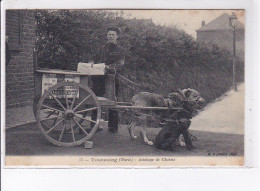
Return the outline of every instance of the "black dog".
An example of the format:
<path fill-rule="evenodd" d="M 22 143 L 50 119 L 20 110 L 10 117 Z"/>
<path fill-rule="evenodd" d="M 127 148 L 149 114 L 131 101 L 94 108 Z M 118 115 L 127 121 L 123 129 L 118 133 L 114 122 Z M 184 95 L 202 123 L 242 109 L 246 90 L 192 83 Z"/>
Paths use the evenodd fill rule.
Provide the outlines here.
<path fill-rule="evenodd" d="M 162 128 L 162 129 L 156 137 L 155 142 L 156 149 L 157 148 L 163 150 L 175 151 L 176 149 L 177 143 L 179 138 L 181 134 L 183 135 L 186 147 L 189 151 L 195 148 L 192 143 L 191 137 L 189 131 L 188 133 L 188 129 L 190 126 L 191 122 L 190 120 L 193 116 L 195 111 L 196 111 L 201 108 L 201 103 L 202 105 L 205 101 L 196 90 L 192 89 L 186 89 L 184 90 L 179 90 L 179 92 L 170 94 L 169 96 L 174 102 L 173 107 L 181 105 L 183 109 L 179 110 L 180 111 L 174 113 L 170 116 L 169 120 L 166 121 L 166 127 Z"/>

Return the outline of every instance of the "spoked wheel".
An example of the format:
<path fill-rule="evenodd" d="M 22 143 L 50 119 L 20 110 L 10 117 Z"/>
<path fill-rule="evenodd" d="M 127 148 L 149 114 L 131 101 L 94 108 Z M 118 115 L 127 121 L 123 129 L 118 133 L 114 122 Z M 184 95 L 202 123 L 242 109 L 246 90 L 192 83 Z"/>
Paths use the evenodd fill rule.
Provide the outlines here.
<path fill-rule="evenodd" d="M 73 82 L 64 82 L 54 86 L 46 91 L 39 101 L 36 112 L 36 120 L 37 124 L 45 138 L 50 142 L 56 145 L 61 146 L 77 146 L 90 139 L 95 133 L 98 128 L 101 116 L 101 108 L 97 98 L 93 91 L 89 88 L 77 83 Z M 93 112 L 96 112 L 96 119 L 92 119 Z"/>

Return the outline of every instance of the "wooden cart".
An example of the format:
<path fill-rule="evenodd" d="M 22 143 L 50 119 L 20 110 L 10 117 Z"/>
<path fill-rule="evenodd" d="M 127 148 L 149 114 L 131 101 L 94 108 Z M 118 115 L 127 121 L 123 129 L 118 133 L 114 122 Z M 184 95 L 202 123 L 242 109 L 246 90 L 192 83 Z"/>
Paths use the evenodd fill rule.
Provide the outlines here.
<path fill-rule="evenodd" d="M 34 113 L 36 118 L 36 122 L 41 132 L 48 141 L 59 146 L 77 146 L 90 139 L 95 133 L 99 127 L 101 116 L 101 108 L 106 107 L 114 107 L 116 106 L 114 79 L 114 75 L 106 75 L 105 97 L 97 97 L 93 91 L 89 88 L 91 83 L 90 78 L 91 74 L 86 74 L 74 71 L 70 71 L 46 69 L 35 69 L 35 89 L 36 95 L 34 101 Z M 92 119 L 93 112 L 96 112 L 96 120 Z"/>

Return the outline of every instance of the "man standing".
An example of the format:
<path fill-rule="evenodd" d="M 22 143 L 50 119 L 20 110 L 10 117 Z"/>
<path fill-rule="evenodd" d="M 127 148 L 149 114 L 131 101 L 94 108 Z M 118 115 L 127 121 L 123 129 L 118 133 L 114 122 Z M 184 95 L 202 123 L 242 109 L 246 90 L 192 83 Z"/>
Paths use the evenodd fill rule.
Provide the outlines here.
<path fill-rule="evenodd" d="M 119 36 L 120 32 L 118 28 L 114 27 L 111 27 L 107 29 L 107 42 L 102 48 L 99 54 L 95 59 L 95 63 L 105 63 L 106 67 L 106 73 L 116 75 L 124 64 L 125 55 L 125 51 L 123 47 L 122 47 L 117 44 L 117 40 Z M 104 76 L 95 76 L 92 78 L 93 82 L 93 90 L 97 96 L 104 96 L 105 92 L 105 80 Z M 109 109 L 108 124 L 108 130 L 113 133 L 117 133 L 118 129 L 118 112 L 117 110 Z M 119 85 L 118 79 L 116 77 L 115 79 L 115 96 L 118 97 Z M 93 112 L 92 118 L 95 119 L 96 117 L 96 112 Z"/>

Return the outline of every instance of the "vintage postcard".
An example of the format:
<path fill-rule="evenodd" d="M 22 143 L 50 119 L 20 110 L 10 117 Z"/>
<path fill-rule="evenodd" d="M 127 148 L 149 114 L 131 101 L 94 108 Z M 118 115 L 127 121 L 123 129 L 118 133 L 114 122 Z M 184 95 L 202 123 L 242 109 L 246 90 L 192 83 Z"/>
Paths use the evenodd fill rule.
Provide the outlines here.
<path fill-rule="evenodd" d="M 185 10 L 163 9 L 5 9 L 5 85 L 6 89 L 5 93 L 5 124 L 2 128 L 4 143 L 4 168 L 30 167 L 42 168 L 77 167 L 83 168 L 116 167 L 142 168 L 175 167 L 200 167 L 204 166 L 217 167 L 244 167 L 245 97 L 245 19 L 246 11 L 241 9 L 215 9 Z"/>

